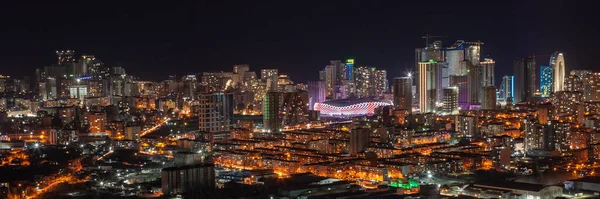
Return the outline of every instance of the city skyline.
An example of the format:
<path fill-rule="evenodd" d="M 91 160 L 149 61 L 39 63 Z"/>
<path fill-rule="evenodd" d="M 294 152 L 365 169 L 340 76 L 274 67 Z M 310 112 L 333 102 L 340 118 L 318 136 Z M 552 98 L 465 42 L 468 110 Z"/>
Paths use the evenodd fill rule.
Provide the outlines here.
<path fill-rule="evenodd" d="M 594 7 L 582 1 L 502 2 L 414 2 L 380 1 L 274 2 L 270 3 L 252 2 L 135 3 L 107 4 L 90 2 L 33 4 L 21 3 L 0 6 L 0 18 L 5 26 L 0 32 L 0 180 L 0 199 L 91 198 L 260 198 L 283 199 L 326 198 L 424 198 L 447 199 L 472 198 L 568 199 L 597 198 L 600 191 L 600 69 L 595 65 L 600 43 L 593 38 L 597 33 Z"/>
<path fill-rule="evenodd" d="M 421 4 L 347 2 L 338 4 L 332 2 L 313 7 L 309 4 L 283 5 L 278 4 L 256 5 L 235 4 L 229 5 L 203 3 L 188 5 L 149 5 L 144 10 L 127 10 L 135 5 L 124 4 L 122 8 L 115 8 L 109 5 L 88 3 L 35 5 L 17 4 L 9 5 L 3 14 L 20 20 L 6 21 L 13 27 L 3 30 L 0 64 L 7 75 L 20 76 L 30 75 L 29 71 L 43 66 L 54 57 L 50 52 L 63 49 L 76 49 L 80 52 L 94 54 L 113 66 L 124 66 L 138 76 L 154 81 L 167 78 L 160 68 L 169 67 L 173 74 L 182 75 L 198 71 L 222 71 L 236 64 L 248 64 L 257 68 L 279 68 L 282 74 L 298 74 L 295 80 L 305 82 L 317 79 L 310 71 L 323 69 L 329 60 L 352 58 L 356 59 L 356 66 L 372 66 L 387 70 L 390 77 L 402 76 L 407 69 L 411 69 L 415 61 L 410 54 L 414 48 L 423 46 L 424 40 L 418 39 L 425 34 L 446 36 L 443 44 L 450 44 L 458 39 L 486 41 L 481 57 L 489 55 L 497 62 L 496 72 L 498 77 L 510 74 L 513 58 L 538 55 L 537 63 L 544 64 L 550 57 L 541 57 L 557 50 L 565 53 L 565 61 L 574 69 L 593 69 L 594 40 L 584 38 L 593 35 L 594 30 L 582 29 L 591 21 L 584 7 L 570 2 L 549 2 L 542 8 L 539 4 L 532 2 L 461 4 L 442 4 L 445 9 L 420 13 L 405 8 L 426 6 Z M 56 10 L 70 10 L 80 6 L 102 9 L 106 12 L 90 12 L 76 11 L 73 18 L 66 14 L 55 14 L 56 18 L 42 18 L 52 7 Z M 462 9 L 485 9 L 486 13 L 477 13 L 472 16 L 455 11 Z M 462 31 L 461 27 L 468 25 L 467 21 L 477 24 L 476 31 Z M 548 12 L 563 13 L 566 17 L 541 15 Z M 557 29 L 568 29 L 573 31 L 552 31 L 547 27 L 552 24 Z M 69 18 L 61 23 L 49 23 L 58 18 Z M 205 17 L 212 14 L 220 20 L 211 21 Z M 411 19 L 423 13 L 430 17 Z M 19 23 L 24 23 L 36 29 L 25 28 Z M 147 12 L 156 15 L 143 18 Z M 31 9 L 25 16 L 20 11 Z M 501 81 L 496 78 L 495 86 Z M 356 10 L 362 12 L 346 12 Z M 410 29 L 400 27 L 416 27 Z"/>

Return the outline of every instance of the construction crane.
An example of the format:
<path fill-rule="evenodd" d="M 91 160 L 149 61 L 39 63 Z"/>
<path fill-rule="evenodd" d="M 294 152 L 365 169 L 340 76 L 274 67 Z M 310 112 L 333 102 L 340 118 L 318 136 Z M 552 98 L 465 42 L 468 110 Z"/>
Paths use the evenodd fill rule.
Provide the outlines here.
<path fill-rule="evenodd" d="M 426 40 L 425 46 L 427 47 L 429 44 L 429 39 L 432 38 L 443 38 L 448 36 L 434 36 L 427 34 L 426 35 L 421 37 L 422 38 Z"/>

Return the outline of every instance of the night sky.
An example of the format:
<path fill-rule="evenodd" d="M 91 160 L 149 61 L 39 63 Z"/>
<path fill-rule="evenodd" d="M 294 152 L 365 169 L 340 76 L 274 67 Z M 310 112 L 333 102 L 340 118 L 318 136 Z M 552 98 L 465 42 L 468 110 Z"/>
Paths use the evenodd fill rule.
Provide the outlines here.
<path fill-rule="evenodd" d="M 180 1 L 123 1 L 108 3 L 101 1 L 79 1 L 64 3 L 52 0 L 39 5 L 20 0 L 18 4 L 0 3 L 0 74 L 19 76 L 32 75 L 35 68 L 55 63 L 55 49 L 73 49 L 80 53 L 94 54 L 109 66 L 122 65 L 129 74 L 152 80 L 166 79 L 168 74 L 184 75 L 190 73 L 209 71 L 231 71 L 234 64 L 250 64 L 252 70 L 263 68 L 278 68 L 282 74 L 290 74 L 295 82 L 318 79 L 318 72 L 333 59 L 355 58 L 358 65 L 373 66 L 388 70 L 388 78 L 400 76 L 414 65 L 414 48 L 423 46 L 425 41 L 419 37 L 426 34 L 448 36 L 442 39 L 447 46 L 459 39 L 484 42 L 483 54 L 496 59 L 496 77 L 498 84 L 502 75 L 512 73 L 512 60 L 519 56 L 539 54 L 538 65 L 547 64 L 549 54 L 557 50 L 564 51 L 568 69 L 599 69 L 596 59 L 600 56 L 599 26 L 600 14 L 594 1 L 496 1 L 416 1 L 409 3 L 400 0 L 376 1 L 215 1 L 188 1 L 184 4 L 173 4 Z"/>

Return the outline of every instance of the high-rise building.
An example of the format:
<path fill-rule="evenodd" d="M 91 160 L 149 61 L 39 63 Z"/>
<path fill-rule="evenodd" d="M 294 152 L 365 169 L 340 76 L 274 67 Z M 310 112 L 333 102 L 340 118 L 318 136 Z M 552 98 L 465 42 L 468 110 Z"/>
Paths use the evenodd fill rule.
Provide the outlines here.
<path fill-rule="evenodd" d="M 469 108 L 471 104 L 471 93 L 470 95 L 469 90 L 468 77 L 465 75 L 461 76 L 450 76 L 450 83 L 451 87 L 457 87 L 459 92 L 458 99 L 458 106 L 463 110 L 469 110 Z"/>
<path fill-rule="evenodd" d="M 75 56 L 75 51 L 73 50 L 59 50 L 61 51 L 56 51 L 57 57 L 57 61 L 58 65 L 62 65 L 68 63 L 74 62 L 75 61 L 74 54 Z"/>
<path fill-rule="evenodd" d="M 309 81 L 308 84 L 309 104 L 309 108 L 310 110 L 314 110 L 314 104 L 323 102 L 326 98 L 326 89 L 325 82 L 323 81 Z"/>
<path fill-rule="evenodd" d="M 324 80 L 326 85 L 327 91 L 327 97 L 331 99 L 337 99 L 336 95 L 337 96 L 343 96 L 338 93 L 343 92 L 347 92 L 343 85 L 348 83 L 348 74 L 349 74 L 347 66 L 342 61 L 338 60 L 331 60 L 329 65 L 326 66 L 325 69 L 320 72 L 320 80 Z M 348 62 L 352 62 L 351 64 L 353 65 L 353 60 L 348 60 Z"/>
<path fill-rule="evenodd" d="M 443 112 L 446 114 L 457 114 L 459 110 L 458 107 L 458 97 L 459 91 L 458 87 L 446 87 L 445 89 L 444 87 L 443 98 Z"/>
<path fill-rule="evenodd" d="M 470 106 L 473 105 L 480 104 L 481 102 L 481 96 L 482 82 L 480 78 L 482 77 L 480 67 L 479 65 L 474 65 L 470 62 L 467 63 L 468 69 L 467 82 L 468 88 L 467 92 L 469 93 L 470 97 Z"/>
<path fill-rule="evenodd" d="M 410 77 L 397 77 L 393 79 L 393 102 L 396 109 L 402 109 L 407 110 L 412 113 L 412 78 Z"/>
<path fill-rule="evenodd" d="M 246 82 L 245 79 L 246 72 L 250 71 L 249 70 L 249 65 L 245 64 L 241 65 L 234 65 L 233 70 L 233 74 L 232 83 L 233 87 L 238 87 Z"/>
<path fill-rule="evenodd" d="M 552 72 L 553 92 L 561 91 L 565 90 L 564 86 L 566 69 L 563 53 L 556 51 L 551 55 L 550 60 L 550 65 Z"/>
<path fill-rule="evenodd" d="M 584 79 L 586 75 L 591 74 L 591 71 L 585 70 L 571 70 L 568 77 L 566 77 L 565 84 L 565 90 L 568 91 L 578 91 L 583 92 L 584 83 Z"/>
<path fill-rule="evenodd" d="M 286 92 L 282 93 L 282 101 L 280 111 L 281 111 L 282 121 L 283 125 L 290 125 L 292 126 L 302 124 L 308 121 L 308 102 L 309 100 L 308 93 L 304 91 L 297 91 L 293 92 Z"/>
<path fill-rule="evenodd" d="M 484 61 L 480 63 L 481 80 L 484 87 L 487 86 L 493 86 L 495 81 L 494 71 L 495 65 L 495 61 L 492 59 L 488 58 L 484 58 Z"/>
<path fill-rule="evenodd" d="M 536 91 L 536 73 L 535 56 L 529 56 L 531 57 L 515 59 L 513 67 L 515 85 L 514 83 L 514 104 L 522 101 L 532 101 Z"/>
<path fill-rule="evenodd" d="M 496 87 L 492 86 L 487 86 L 482 88 L 482 98 L 481 109 L 487 110 L 491 110 L 496 109 L 496 95 L 497 91 Z"/>
<path fill-rule="evenodd" d="M 359 128 L 355 129 L 352 129 L 350 135 L 349 147 L 351 155 L 355 155 L 360 152 L 365 150 L 368 145 L 370 142 L 371 130 L 367 128 Z"/>
<path fill-rule="evenodd" d="M 456 121 L 455 130 L 456 131 L 457 131 L 460 136 L 467 137 L 473 137 L 477 136 L 478 132 L 477 123 L 477 117 L 472 116 L 458 115 L 457 114 L 455 121 Z"/>
<path fill-rule="evenodd" d="M 436 72 L 435 67 L 438 62 L 433 61 L 426 62 L 419 62 L 418 75 L 418 80 L 419 78 L 418 85 L 419 103 L 420 113 L 434 112 L 436 107 L 437 96 L 436 95 L 437 93 L 435 79 L 436 81 Z"/>
<path fill-rule="evenodd" d="M 280 132 L 282 127 L 281 114 L 281 106 L 283 102 L 283 96 L 281 92 L 270 91 L 266 93 L 263 99 L 263 127 L 264 131 L 269 132 Z"/>
<path fill-rule="evenodd" d="M 355 60 L 351 58 L 350 58 L 346 60 L 346 78 L 349 80 L 353 80 L 354 78 L 354 66 Z"/>
<path fill-rule="evenodd" d="M 361 66 L 359 67 L 355 67 L 355 71 L 354 74 L 355 78 L 354 80 L 355 90 L 356 94 L 355 92 L 356 97 L 361 98 L 370 97 L 374 95 L 374 92 L 372 88 L 376 87 L 375 86 L 373 80 L 374 80 L 374 76 L 373 72 L 375 71 L 375 68 L 369 67 Z"/>
<path fill-rule="evenodd" d="M 162 192 L 166 194 L 181 194 L 202 188 L 209 189 L 215 189 L 215 175 L 214 164 L 206 163 L 202 164 L 186 165 L 182 166 L 170 167 L 162 169 L 161 174 L 161 180 Z"/>
<path fill-rule="evenodd" d="M 502 78 L 502 82 L 501 84 L 499 98 L 505 101 L 506 102 L 513 101 L 514 93 L 514 76 L 505 76 Z"/>
<path fill-rule="evenodd" d="M 553 71 L 551 67 L 549 66 L 540 66 L 540 91 L 541 97 L 549 97 L 552 92 L 554 92 L 553 87 L 554 82 L 553 81 Z"/>
<path fill-rule="evenodd" d="M 382 94 L 386 92 L 389 90 L 388 85 L 387 73 L 386 70 L 375 70 L 373 75 L 374 79 L 373 84 L 374 82 L 374 97 L 378 97 L 384 95 Z"/>
<path fill-rule="evenodd" d="M 233 99 L 233 94 L 231 93 L 213 92 L 215 93 L 204 93 L 199 95 L 199 105 L 198 110 L 199 130 L 207 132 L 220 132 L 229 131 L 233 124 L 233 112 L 234 108 Z"/>
<path fill-rule="evenodd" d="M 334 92 L 335 90 L 337 79 L 337 67 L 334 65 L 327 65 L 325 68 L 325 75 L 326 93 L 328 98 L 333 99 L 335 94 Z"/>
<path fill-rule="evenodd" d="M 583 79 L 583 100 L 587 102 L 599 102 L 600 100 L 600 73 L 592 73 L 585 75 Z"/>
<path fill-rule="evenodd" d="M 444 62 L 437 62 L 435 68 L 436 72 L 435 82 L 436 92 L 436 96 L 438 96 L 436 100 L 436 104 L 440 104 L 443 103 L 443 92 L 444 88 L 449 87 L 450 87 L 449 80 L 449 70 L 448 66 L 449 65 Z"/>
<path fill-rule="evenodd" d="M 270 91 L 273 90 L 277 90 L 278 86 L 277 87 L 277 82 L 279 74 L 278 73 L 278 69 L 261 69 L 261 77 L 260 75 L 261 80 L 265 83 L 266 87 L 266 89 Z"/>

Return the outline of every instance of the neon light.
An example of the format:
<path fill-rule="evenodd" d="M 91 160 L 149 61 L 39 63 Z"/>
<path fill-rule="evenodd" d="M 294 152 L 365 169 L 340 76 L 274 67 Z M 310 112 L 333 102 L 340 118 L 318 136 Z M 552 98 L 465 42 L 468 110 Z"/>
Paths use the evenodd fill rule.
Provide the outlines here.
<path fill-rule="evenodd" d="M 383 106 L 391 106 L 394 104 L 390 102 L 384 102 L 376 101 L 374 102 L 366 102 L 354 104 L 346 106 L 336 106 L 328 104 L 322 103 L 315 103 L 314 110 L 320 111 L 321 114 L 328 115 L 370 115 L 374 114 L 374 110 L 378 107 Z"/>
<path fill-rule="evenodd" d="M 514 76 L 511 76 L 511 96 L 510 94 L 511 98 L 515 99 L 514 98 Z"/>

